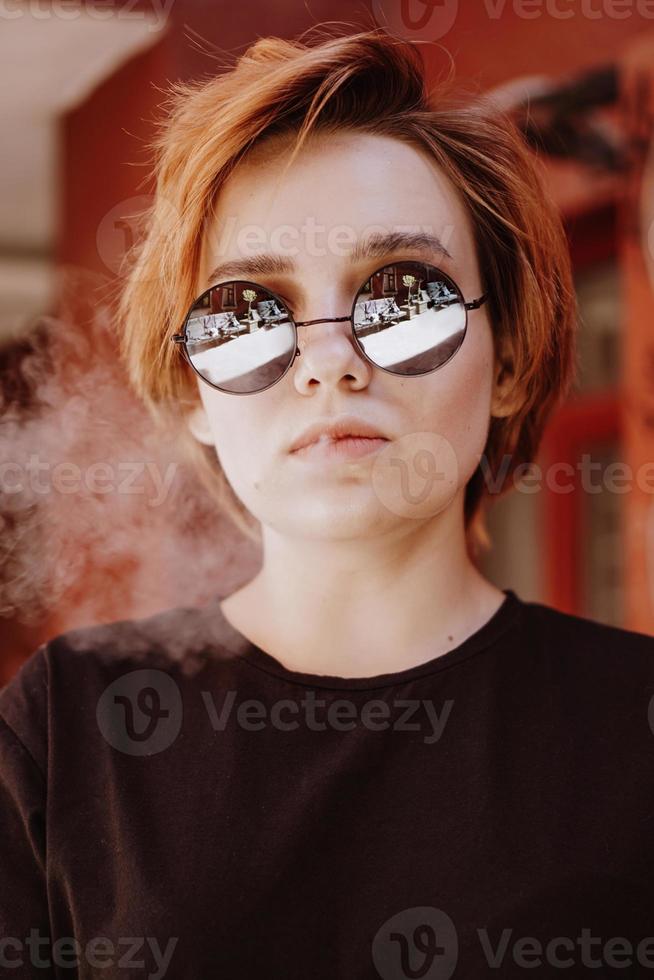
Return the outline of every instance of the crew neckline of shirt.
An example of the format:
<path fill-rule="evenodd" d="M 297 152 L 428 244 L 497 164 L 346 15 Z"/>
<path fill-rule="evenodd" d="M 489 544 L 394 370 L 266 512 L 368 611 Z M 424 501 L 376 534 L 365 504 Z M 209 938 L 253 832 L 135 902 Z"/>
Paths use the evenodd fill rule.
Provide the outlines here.
<path fill-rule="evenodd" d="M 226 596 L 218 597 L 213 604 L 221 624 L 226 643 L 242 662 L 285 681 L 307 687 L 358 690 L 396 686 L 421 677 L 448 669 L 475 654 L 491 647 L 512 624 L 525 605 L 523 601 L 511 588 L 502 590 L 506 597 L 487 621 L 455 647 L 426 661 L 398 671 L 366 676 L 345 677 L 337 675 L 309 673 L 288 668 L 275 657 L 262 649 L 246 637 L 229 622 L 219 604 Z"/>

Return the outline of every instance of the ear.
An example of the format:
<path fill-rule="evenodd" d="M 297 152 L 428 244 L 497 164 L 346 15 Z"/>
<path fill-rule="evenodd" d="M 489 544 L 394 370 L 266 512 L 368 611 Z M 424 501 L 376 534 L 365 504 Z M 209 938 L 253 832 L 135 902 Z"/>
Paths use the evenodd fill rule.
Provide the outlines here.
<path fill-rule="evenodd" d="M 201 443 L 212 446 L 214 445 L 214 440 L 207 413 L 202 403 L 199 403 L 186 413 L 186 422 L 193 436 Z"/>
<path fill-rule="evenodd" d="M 494 384 L 491 402 L 491 416 L 496 418 L 509 416 L 517 412 L 523 402 L 520 393 L 516 389 L 513 364 L 510 358 L 504 358 L 498 357 L 495 362 Z"/>

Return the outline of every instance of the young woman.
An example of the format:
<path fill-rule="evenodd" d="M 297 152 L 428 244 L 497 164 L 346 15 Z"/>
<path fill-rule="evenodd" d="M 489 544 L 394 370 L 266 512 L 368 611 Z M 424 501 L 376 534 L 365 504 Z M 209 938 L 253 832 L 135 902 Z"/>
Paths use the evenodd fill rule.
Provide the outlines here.
<path fill-rule="evenodd" d="M 134 385 L 156 416 L 178 424 L 179 445 L 193 447 L 203 476 L 243 528 L 261 540 L 262 566 L 252 581 L 199 609 L 182 605 L 154 616 L 70 631 L 41 646 L 0 696 L 0 954 L 6 975 L 104 977 L 365 978 L 539 976 L 647 976 L 654 967 L 653 738 L 647 714 L 654 689 L 654 639 L 524 601 L 511 589 L 499 590 L 480 574 L 474 558 L 484 543 L 483 506 L 536 452 L 544 423 L 575 375 L 575 307 L 565 236 L 530 156 L 510 122 L 483 99 L 458 98 L 442 85 L 428 93 L 416 48 L 372 31 L 308 43 L 262 38 L 220 77 L 177 87 L 157 141 L 156 194 L 149 225 L 122 298 L 123 353 Z"/>

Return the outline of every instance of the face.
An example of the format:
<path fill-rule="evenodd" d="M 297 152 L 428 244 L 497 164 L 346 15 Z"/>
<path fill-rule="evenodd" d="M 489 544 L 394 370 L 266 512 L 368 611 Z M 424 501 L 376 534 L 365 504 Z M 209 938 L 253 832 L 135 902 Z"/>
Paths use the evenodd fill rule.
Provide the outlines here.
<path fill-rule="evenodd" d="M 463 506 L 463 490 L 483 454 L 491 414 L 503 414 L 497 400 L 492 334 L 486 305 L 468 313 L 467 333 L 459 350 L 446 364 L 426 376 L 398 377 L 372 365 L 353 343 L 350 322 L 329 322 L 297 327 L 300 354 L 280 381 L 256 394 L 236 395 L 214 389 L 196 375 L 200 402 L 188 421 L 197 439 L 214 447 L 223 470 L 238 497 L 263 526 L 284 535 L 334 539 L 357 538 L 399 531 Z M 196 296 L 218 281 L 241 278 L 255 281 L 283 298 L 298 321 L 349 315 L 357 289 L 385 262 L 416 259 L 439 267 L 457 282 L 466 303 L 484 293 L 468 215 L 454 187 L 424 151 L 386 136 L 343 132 L 328 137 L 314 136 L 283 175 L 289 145 L 276 136 L 260 146 L 235 169 L 221 189 L 205 236 Z M 388 439 L 363 456 L 290 453 L 289 446 L 310 424 L 343 415 L 355 416 L 378 429 Z M 353 248 L 371 235 L 407 231 L 434 235 L 447 251 L 404 246 L 354 261 Z M 295 264 L 285 273 L 210 276 L 217 265 L 266 253 L 281 255 Z"/>

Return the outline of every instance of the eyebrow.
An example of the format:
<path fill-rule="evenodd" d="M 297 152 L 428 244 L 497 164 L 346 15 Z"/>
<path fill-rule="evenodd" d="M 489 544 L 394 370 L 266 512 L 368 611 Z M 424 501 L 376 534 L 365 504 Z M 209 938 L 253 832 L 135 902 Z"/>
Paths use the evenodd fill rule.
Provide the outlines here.
<path fill-rule="evenodd" d="M 357 262 L 363 259 L 382 258 L 390 253 L 405 250 L 415 251 L 430 255 L 434 253 L 452 259 L 451 254 L 437 236 L 427 233 L 391 232 L 393 233 L 375 233 L 357 243 L 350 256 L 350 261 Z M 296 271 L 297 265 L 294 259 L 270 253 L 263 253 L 252 257 L 224 261 L 216 266 L 209 275 L 207 282 L 207 288 L 218 281 L 238 277 L 248 278 L 254 276 L 287 274 Z"/>

